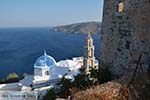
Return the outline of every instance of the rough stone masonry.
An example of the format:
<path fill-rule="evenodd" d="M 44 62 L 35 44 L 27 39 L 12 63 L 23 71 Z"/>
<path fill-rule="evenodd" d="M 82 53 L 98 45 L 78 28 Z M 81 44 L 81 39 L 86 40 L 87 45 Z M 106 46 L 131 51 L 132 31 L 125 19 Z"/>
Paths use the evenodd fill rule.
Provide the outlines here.
<path fill-rule="evenodd" d="M 143 54 L 141 62 L 141 66 L 142 70 L 146 70 L 147 69 L 150 62 L 150 0 L 104 0 L 104 5 L 103 18 L 102 25 L 101 38 L 101 42 L 100 61 L 104 63 L 112 64 L 111 70 L 115 76 L 121 76 L 127 73 L 128 71 L 133 69 L 135 65 L 139 55 L 142 53 Z"/>

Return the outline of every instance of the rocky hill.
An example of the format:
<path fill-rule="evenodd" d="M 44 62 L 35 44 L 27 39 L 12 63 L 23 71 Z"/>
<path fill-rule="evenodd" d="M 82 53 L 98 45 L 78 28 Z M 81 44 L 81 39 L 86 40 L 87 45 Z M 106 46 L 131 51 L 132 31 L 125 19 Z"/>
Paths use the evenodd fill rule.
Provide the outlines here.
<path fill-rule="evenodd" d="M 77 23 L 68 25 L 57 26 L 49 29 L 53 31 L 58 31 L 70 33 L 75 33 L 76 34 L 83 33 L 87 34 L 89 31 L 89 29 L 91 33 L 100 33 L 101 27 L 101 23 L 99 22 L 85 22 L 81 23 Z"/>

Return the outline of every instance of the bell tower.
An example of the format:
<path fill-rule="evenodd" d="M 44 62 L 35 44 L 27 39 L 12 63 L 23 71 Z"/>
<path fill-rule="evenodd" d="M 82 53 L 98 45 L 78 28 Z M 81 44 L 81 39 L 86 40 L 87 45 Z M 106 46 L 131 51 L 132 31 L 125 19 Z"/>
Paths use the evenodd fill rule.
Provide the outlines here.
<path fill-rule="evenodd" d="M 89 31 L 88 36 L 86 40 L 86 44 L 84 48 L 84 63 L 83 67 L 85 68 L 85 72 L 90 72 L 88 71 L 92 68 L 94 68 L 95 63 L 94 50 L 95 48 L 93 44 L 93 39 L 90 34 L 90 33 Z"/>

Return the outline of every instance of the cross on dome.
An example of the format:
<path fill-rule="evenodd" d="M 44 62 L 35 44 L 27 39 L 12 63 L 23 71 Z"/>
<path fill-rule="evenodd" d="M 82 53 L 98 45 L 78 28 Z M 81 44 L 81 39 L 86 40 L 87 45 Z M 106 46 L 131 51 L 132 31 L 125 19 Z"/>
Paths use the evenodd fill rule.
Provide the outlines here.
<path fill-rule="evenodd" d="M 45 49 L 44 52 L 45 57 L 47 54 Z"/>
<path fill-rule="evenodd" d="M 44 55 L 40 56 L 36 61 L 34 65 L 34 67 L 40 68 L 49 67 L 51 68 L 55 66 L 56 64 L 56 62 L 54 58 L 48 55 L 47 54 L 45 49 L 44 51 Z"/>

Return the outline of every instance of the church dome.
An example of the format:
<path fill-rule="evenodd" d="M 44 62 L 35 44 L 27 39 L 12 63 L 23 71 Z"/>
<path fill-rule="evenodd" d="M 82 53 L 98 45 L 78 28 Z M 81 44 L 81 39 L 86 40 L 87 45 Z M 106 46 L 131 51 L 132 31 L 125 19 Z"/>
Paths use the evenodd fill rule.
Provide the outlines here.
<path fill-rule="evenodd" d="M 37 59 L 34 65 L 34 67 L 54 67 L 56 64 L 56 62 L 54 58 L 46 54 L 46 52 L 44 52 L 44 55 L 43 55 Z"/>

